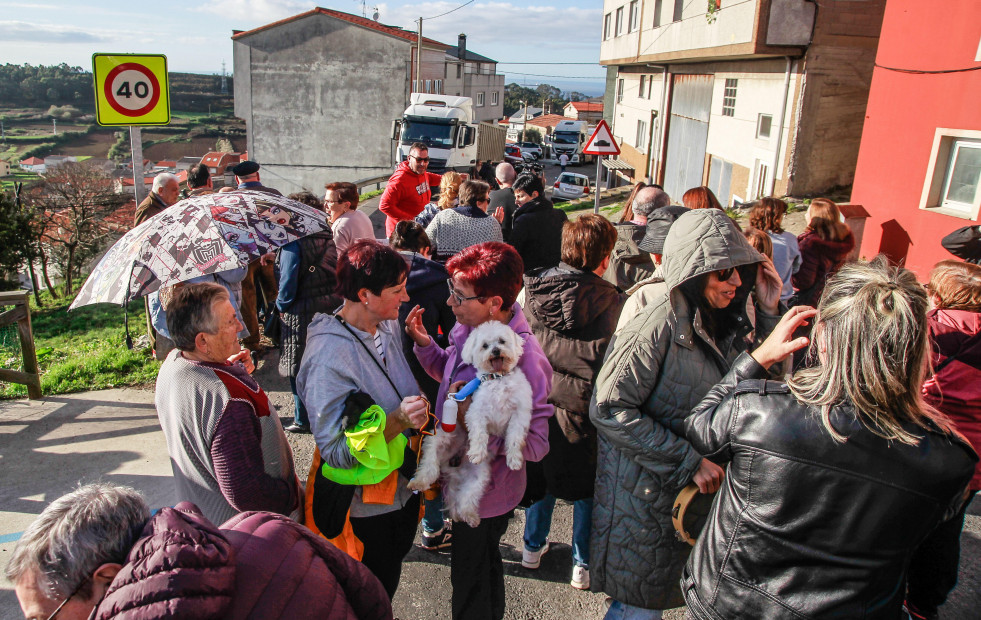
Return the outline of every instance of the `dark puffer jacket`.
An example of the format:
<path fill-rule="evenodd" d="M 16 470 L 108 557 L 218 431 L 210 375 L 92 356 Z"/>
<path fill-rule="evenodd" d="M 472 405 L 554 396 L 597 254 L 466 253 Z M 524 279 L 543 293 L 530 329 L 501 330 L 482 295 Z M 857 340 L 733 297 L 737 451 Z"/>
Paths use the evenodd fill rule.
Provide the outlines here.
<path fill-rule="evenodd" d="M 297 279 L 294 301 L 287 307 L 280 308 L 283 327 L 281 339 L 281 354 L 279 370 L 282 376 L 296 377 L 305 347 L 308 327 L 316 313 L 330 313 L 340 305 L 340 299 L 333 294 L 337 286 L 336 267 L 338 256 L 331 231 L 327 230 L 297 240 L 300 256 L 299 268 L 291 276 Z M 284 288 L 283 274 L 280 274 L 280 289 Z M 277 255 L 277 269 L 280 259 Z"/>
<path fill-rule="evenodd" d="M 553 267 L 559 264 L 561 257 L 561 237 L 563 225 L 568 220 L 565 212 L 554 208 L 548 200 L 540 196 L 517 208 L 514 214 L 511 233 L 506 241 L 515 248 L 523 260 L 525 273 L 541 267 Z"/>
<path fill-rule="evenodd" d="M 555 416 L 549 420 L 549 452 L 541 463 L 548 492 L 561 499 L 572 501 L 593 497 L 596 457 L 596 432 L 588 417 L 589 401 L 597 374 L 616 324 L 624 300 L 614 286 L 593 273 L 560 263 L 558 267 L 537 270 L 525 278 L 526 298 L 524 313 L 534 334 L 553 368 L 553 382 L 548 401 L 556 407 Z"/>
<path fill-rule="evenodd" d="M 671 294 L 644 308 L 615 335 L 598 378 L 589 416 L 599 432 L 599 444 L 591 546 L 590 571 L 593 590 L 605 592 L 620 602 L 648 609 L 669 609 L 683 604 L 678 581 L 690 551 L 689 545 L 676 539 L 671 519 L 671 506 L 678 492 L 693 479 L 702 457 L 684 435 L 684 420 L 712 386 L 721 379 L 739 353 L 747 348 L 745 337 L 751 327 L 745 310 L 748 293 L 755 283 L 756 265 L 763 259 L 722 211 L 711 209 L 686 212 L 673 224 L 664 248 L 663 274 Z M 738 267 L 743 281 L 727 311 L 735 330 L 721 342 L 712 341 L 703 326 L 701 311 L 689 304 L 679 287 L 682 283 L 705 274 L 730 267 Z M 764 314 L 757 306 L 756 339 L 761 340 L 771 332 L 779 317 Z"/>
<path fill-rule="evenodd" d="M 915 447 L 877 436 L 858 420 L 854 407 L 847 403 L 831 408 L 831 424 L 847 441 L 837 443 L 821 424 L 819 410 L 799 403 L 784 383 L 760 380 L 766 372 L 750 355 L 742 355 L 725 378 L 710 391 L 685 422 L 688 439 L 705 454 L 729 462 L 727 474 L 684 573 L 682 585 L 690 615 L 701 620 L 752 618 L 756 620 L 848 618 L 895 620 L 908 617 L 902 610 L 906 569 L 919 543 L 944 519 L 953 515 L 960 507 L 977 458 L 968 444 L 956 436 L 905 424 L 904 429 L 922 438 Z"/>
<path fill-rule="evenodd" d="M 226 522 L 220 530 L 207 520 L 193 504 L 184 501 L 173 508 L 163 508 L 147 523 L 101 602 L 92 612 L 91 620 L 122 618 L 137 620 L 176 618 L 197 620 L 214 619 L 271 619 L 384 620 L 392 618 L 391 604 L 379 581 L 369 570 L 298 523 L 276 514 L 259 512 L 243 513 Z"/>

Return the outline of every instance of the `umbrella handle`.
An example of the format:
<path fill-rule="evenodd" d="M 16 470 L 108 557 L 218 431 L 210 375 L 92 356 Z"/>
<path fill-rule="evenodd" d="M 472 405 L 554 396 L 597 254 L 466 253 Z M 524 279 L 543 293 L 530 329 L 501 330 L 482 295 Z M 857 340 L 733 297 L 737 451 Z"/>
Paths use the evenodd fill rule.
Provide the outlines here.
<path fill-rule="evenodd" d="M 133 342 L 129 331 L 128 318 L 128 303 L 124 302 L 123 306 L 124 308 L 124 316 L 125 338 L 126 345 L 128 349 L 133 350 Z"/>

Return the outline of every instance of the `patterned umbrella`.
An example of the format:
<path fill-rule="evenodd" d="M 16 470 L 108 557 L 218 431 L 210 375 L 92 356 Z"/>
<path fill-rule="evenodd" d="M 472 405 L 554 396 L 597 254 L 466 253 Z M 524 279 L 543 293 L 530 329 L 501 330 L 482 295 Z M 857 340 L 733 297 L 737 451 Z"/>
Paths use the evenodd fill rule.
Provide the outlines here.
<path fill-rule="evenodd" d="M 200 276 L 242 267 L 264 254 L 304 236 L 331 229 L 324 213 L 297 201 L 259 191 L 237 191 L 196 196 L 180 201 L 126 233 L 105 254 L 86 281 L 69 309 L 96 303 L 115 303 L 120 305 L 153 292 L 160 288 Z"/>

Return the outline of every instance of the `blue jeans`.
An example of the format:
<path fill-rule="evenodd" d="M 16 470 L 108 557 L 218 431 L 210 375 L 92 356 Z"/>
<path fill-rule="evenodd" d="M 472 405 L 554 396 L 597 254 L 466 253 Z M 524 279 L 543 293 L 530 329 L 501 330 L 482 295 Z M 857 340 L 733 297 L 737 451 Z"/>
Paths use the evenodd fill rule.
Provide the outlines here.
<path fill-rule="evenodd" d="M 428 534 L 432 534 L 437 532 L 444 527 L 443 504 L 441 493 L 432 500 L 425 499 L 424 502 L 425 507 L 423 521 L 423 531 Z"/>
<path fill-rule="evenodd" d="M 603 619 L 606 620 L 662 620 L 663 614 L 662 610 L 652 610 L 630 605 L 614 600 Z"/>
<path fill-rule="evenodd" d="M 526 523 L 524 533 L 524 546 L 530 550 L 537 551 L 543 547 L 549 534 L 556 498 L 548 493 L 543 499 L 535 503 L 526 510 Z M 589 544 L 591 533 L 591 516 L 593 505 L 593 497 L 574 501 L 572 553 L 575 565 L 582 566 L 588 568 L 589 562 Z"/>
<path fill-rule="evenodd" d="M 297 390 L 296 377 L 290 377 L 290 384 L 294 402 L 295 403 L 294 422 L 297 424 L 309 427 L 309 421 L 307 411 L 298 394 Z"/>

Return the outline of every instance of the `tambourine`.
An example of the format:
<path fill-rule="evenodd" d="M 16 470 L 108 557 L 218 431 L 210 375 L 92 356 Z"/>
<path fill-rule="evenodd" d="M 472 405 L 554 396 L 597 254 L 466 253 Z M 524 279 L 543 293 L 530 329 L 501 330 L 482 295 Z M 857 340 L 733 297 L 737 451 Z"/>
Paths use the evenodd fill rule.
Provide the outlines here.
<path fill-rule="evenodd" d="M 698 536 L 705 525 L 716 493 L 708 494 L 701 494 L 696 484 L 692 483 L 682 489 L 674 501 L 671 514 L 676 537 L 680 540 L 694 546 Z"/>

